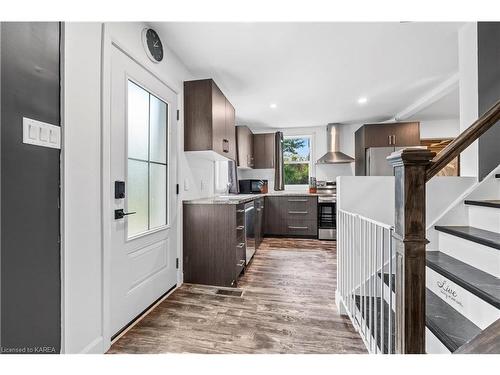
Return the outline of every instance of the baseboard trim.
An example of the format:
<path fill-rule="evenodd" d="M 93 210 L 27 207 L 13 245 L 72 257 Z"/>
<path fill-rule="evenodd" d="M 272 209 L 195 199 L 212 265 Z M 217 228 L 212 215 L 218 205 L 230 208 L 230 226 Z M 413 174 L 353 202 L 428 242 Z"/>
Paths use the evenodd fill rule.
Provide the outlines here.
<path fill-rule="evenodd" d="M 83 354 L 102 354 L 104 350 L 104 340 L 102 336 L 99 336 L 87 345 L 80 353 Z"/>

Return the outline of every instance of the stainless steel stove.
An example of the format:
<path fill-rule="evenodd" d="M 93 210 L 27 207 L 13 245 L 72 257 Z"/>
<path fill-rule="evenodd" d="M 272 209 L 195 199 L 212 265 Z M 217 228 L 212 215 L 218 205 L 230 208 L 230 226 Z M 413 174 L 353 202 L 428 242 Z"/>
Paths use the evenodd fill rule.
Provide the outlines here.
<path fill-rule="evenodd" d="M 332 181 L 317 181 L 318 205 L 318 238 L 324 240 L 336 240 L 336 183 Z"/>

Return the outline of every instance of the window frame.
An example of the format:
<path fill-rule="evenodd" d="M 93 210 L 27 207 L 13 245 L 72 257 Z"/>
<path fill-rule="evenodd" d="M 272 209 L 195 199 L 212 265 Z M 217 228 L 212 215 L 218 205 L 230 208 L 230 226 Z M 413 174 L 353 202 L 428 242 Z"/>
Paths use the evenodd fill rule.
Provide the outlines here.
<path fill-rule="evenodd" d="M 289 139 L 298 139 L 309 138 L 309 162 L 304 161 L 286 162 L 283 157 L 283 175 L 284 171 L 285 164 L 309 164 L 308 173 L 308 184 L 286 184 L 286 180 L 284 183 L 285 190 L 304 190 L 309 188 L 309 182 L 311 177 L 314 176 L 313 169 L 313 140 L 314 138 L 312 134 L 292 134 L 288 135 L 284 135 L 282 140 Z"/>
<path fill-rule="evenodd" d="M 126 211 L 130 211 L 128 196 L 127 191 L 129 187 L 129 174 L 128 161 L 133 160 L 146 163 L 148 164 L 148 229 L 142 232 L 131 235 L 129 235 L 129 230 L 128 219 L 125 228 L 125 242 L 129 242 L 148 235 L 165 230 L 170 228 L 170 215 L 171 207 L 170 197 L 171 193 L 169 184 L 170 170 L 170 156 L 171 144 L 170 129 L 171 125 L 170 120 L 171 103 L 133 77 L 127 75 L 125 80 L 127 88 L 126 90 L 125 139 L 125 170 L 126 192 L 126 199 L 125 203 Z M 135 158 L 129 156 L 129 119 L 128 115 L 129 105 L 129 93 L 128 86 L 129 82 L 137 86 L 145 91 L 149 94 L 148 127 L 148 161 Z M 155 162 L 151 160 L 151 144 L 150 135 L 151 129 L 150 125 L 151 113 L 151 95 L 166 104 L 166 129 L 165 133 L 166 141 L 166 163 Z M 151 211 L 150 207 L 151 203 L 151 164 L 163 165 L 166 167 L 165 192 L 165 200 L 166 204 L 165 211 L 165 224 L 150 229 L 151 219 Z"/>

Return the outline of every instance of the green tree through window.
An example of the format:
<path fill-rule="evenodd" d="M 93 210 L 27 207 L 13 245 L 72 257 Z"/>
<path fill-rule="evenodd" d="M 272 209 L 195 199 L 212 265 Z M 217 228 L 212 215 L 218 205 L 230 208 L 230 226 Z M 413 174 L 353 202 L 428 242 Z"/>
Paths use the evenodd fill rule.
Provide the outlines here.
<path fill-rule="evenodd" d="M 301 137 L 285 137 L 283 141 L 284 172 L 285 185 L 306 185 L 309 183 L 310 167 L 310 137 L 299 136 Z"/>

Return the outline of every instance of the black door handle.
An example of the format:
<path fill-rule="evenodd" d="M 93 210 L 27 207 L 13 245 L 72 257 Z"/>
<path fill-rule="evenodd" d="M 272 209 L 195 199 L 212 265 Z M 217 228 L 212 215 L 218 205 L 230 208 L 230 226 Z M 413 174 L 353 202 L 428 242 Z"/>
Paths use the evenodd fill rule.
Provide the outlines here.
<path fill-rule="evenodd" d="M 133 212 L 125 213 L 123 209 L 118 209 L 114 211 L 115 219 L 116 220 L 124 218 L 126 216 L 136 214 L 136 212 Z"/>

